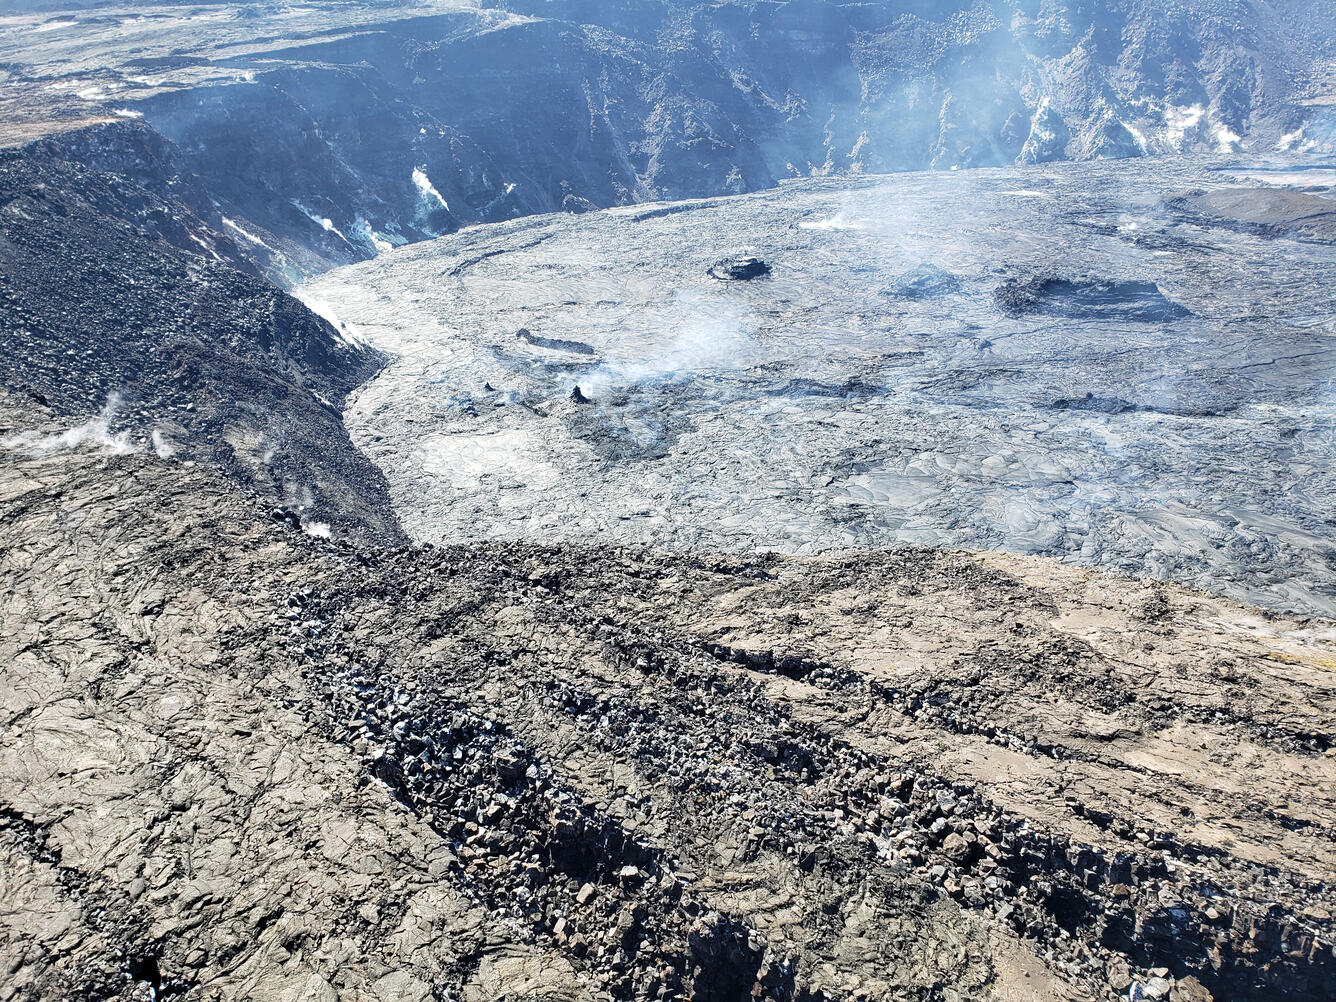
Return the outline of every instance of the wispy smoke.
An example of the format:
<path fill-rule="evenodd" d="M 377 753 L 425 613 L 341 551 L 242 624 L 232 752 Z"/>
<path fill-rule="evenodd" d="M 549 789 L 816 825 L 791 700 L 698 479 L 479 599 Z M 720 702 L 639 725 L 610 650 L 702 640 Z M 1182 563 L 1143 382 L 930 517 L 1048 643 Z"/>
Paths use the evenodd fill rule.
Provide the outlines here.
<path fill-rule="evenodd" d="M 807 220 L 799 223 L 800 229 L 821 230 L 861 230 L 867 228 L 867 221 L 852 218 L 843 209 L 831 217 L 818 220 Z"/>
<path fill-rule="evenodd" d="M 151 439 L 154 450 L 158 457 L 163 459 L 167 459 L 174 455 L 176 451 L 176 447 L 163 433 L 161 429 L 155 428 L 152 433 Z"/>
<path fill-rule="evenodd" d="M 120 396 L 113 393 L 98 416 L 62 432 L 47 434 L 32 431 L 20 433 L 0 441 L 0 446 L 13 451 L 22 451 L 35 456 L 47 455 L 89 447 L 119 455 L 134 453 L 141 450 L 130 440 L 128 432 L 123 431 L 113 434 L 111 430 L 111 423 L 120 407 Z"/>
<path fill-rule="evenodd" d="M 749 364 L 747 356 L 754 326 L 748 310 L 723 295 L 692 292 L 678 292 L 661 320 L 662 333 L 653 340 L 662 346 L 647 358 L 608 360 L 580 378 L 581 391 L 592 397 L 615 388 L 652 380 L 687 377 L 704 369 L 733 368 Z"/>

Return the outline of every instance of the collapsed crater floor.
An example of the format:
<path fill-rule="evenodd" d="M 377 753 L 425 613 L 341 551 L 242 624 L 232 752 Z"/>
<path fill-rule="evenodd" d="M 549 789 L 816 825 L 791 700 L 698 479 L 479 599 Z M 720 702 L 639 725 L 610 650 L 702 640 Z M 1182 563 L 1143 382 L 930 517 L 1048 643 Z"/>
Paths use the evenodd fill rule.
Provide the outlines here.
<path fill-rule="evenodd" d="M 649 543 L 680 551 L 762 549 L 801 554 L 908 543 L 1059 556 L 1071 562 L 1178 581 L 1278 609 L 1336 614 L 1336 491 L 1332 380 L 1336 357 L 1330 276 L 1336 249 L 1318 230 L 1228 220 L 1185 209 L 1184 193 L 1284 184 L 1285 174 L 1178 161 L 1100 163 L 796 183 L 764 194 L 499 223 L 395 251 L 313 281 L 302 296 L 398 358 L 355 397 L 345 417 L 356 442 L 387 474 L 404 527 L 418 539 Z M 708 269 L 728 255 L 761 258 L 772 270 L 750 281 L 718 281 Z M 1318 168 L 1293 175 L 1319 203 L 1330 202 L 1332 171 Z"/>

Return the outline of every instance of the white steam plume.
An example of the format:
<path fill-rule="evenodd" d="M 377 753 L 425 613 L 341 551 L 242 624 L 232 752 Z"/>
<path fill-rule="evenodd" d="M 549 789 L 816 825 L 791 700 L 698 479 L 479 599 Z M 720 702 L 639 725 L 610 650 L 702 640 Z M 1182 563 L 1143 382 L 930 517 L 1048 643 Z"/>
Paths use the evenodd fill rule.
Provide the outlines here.
<path fill-rule="evenodd" d="M 11 436 L 0 442 L 0 446 L 8 450 L 26 452 L 31 455 L 39 456 L 89 447 L 119 455 L 141 451 L 129 438 L 128 432 L 123 431 L 113 434 L 109 428 L 121 403 L 119 394 L 112 394 L 98 416 L 61 432 L 46 434 L 30 431 Z"/>
<path fill-rule="evenodd" d="M 685 377 L 702 370 L 737 367 L 748 363 L 746 357 L 753 325 L 748 311 L 722 295 L 680 292 L 675 295 L 663 322 L 671 328 L 661 337 L 662 347 L 646 358 L 608 360 L 580 378 L 579 384 L 584 394 L 594 397 L 611 389 L 662 378 Z"/>

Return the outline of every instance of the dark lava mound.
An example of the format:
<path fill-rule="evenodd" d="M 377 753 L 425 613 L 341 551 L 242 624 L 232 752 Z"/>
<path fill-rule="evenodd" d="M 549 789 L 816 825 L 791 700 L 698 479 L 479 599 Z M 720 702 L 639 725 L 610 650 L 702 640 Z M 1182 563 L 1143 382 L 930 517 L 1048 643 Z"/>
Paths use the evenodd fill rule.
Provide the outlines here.
<path fill-rule="evenodd" d="M 1189 311 L 1165 297 L 1157 285 L 1151 282 L 1123 281 L 1094 278 L 1067 279 L 1051 275 L 1041 275 L 1026 279 L 1009 279 L 994 289 L 993 298 L 1000 310 L 1009 316 L 1042 315 L 1080 319 L 1100 319 L 1148 322 L 1168 322 L 1190 316 Z"/>
<path fill-rule="evenodd" d="M 597 353 L 591 345 L 583 342 L 572 340 L 551 338 L 535 335 L 525 328 L 521 328 L 516 334 L 517 339 L 533 346 L 576 354 L 591 356 Z"/>
<path fill-rule="evenodd" d="M 739 258 L 725 258 L 716 262 L 707 270 L 710 276 L 723 281 L 746 281 L 771 274 L 771 267 L 765 262 L 755 257 L 741 257 Z"/>

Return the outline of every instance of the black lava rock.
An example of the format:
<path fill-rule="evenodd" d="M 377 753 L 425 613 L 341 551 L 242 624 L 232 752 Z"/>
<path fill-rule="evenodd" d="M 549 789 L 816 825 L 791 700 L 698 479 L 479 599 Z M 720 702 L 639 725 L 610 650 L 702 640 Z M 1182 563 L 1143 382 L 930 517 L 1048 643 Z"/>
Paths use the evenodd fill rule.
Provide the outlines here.
<path fill-rule="evenodd" d="M 709 276 L 724 281 L 746 281 L 769 275 L 771 271 L 771 266 L 757 257 L 747 257 L 725 258 L 714 263 L 708 270 Z"/>
<path fill-rule="evenodd" d="M 1094 277 L 1066 278 L 1050 274 L 1043 274 L 1025 279 L 1009 279 L 994 290 L 993 297 L 998 308 L 1008 316 L 1041 315 L 1081 319 L 1112 319 L 1147 322 L 1167 322 L 1189 316 L 1189 311 L 1165 297 L 1156 284 L 1151 282 L 1114 280 Z"/>

